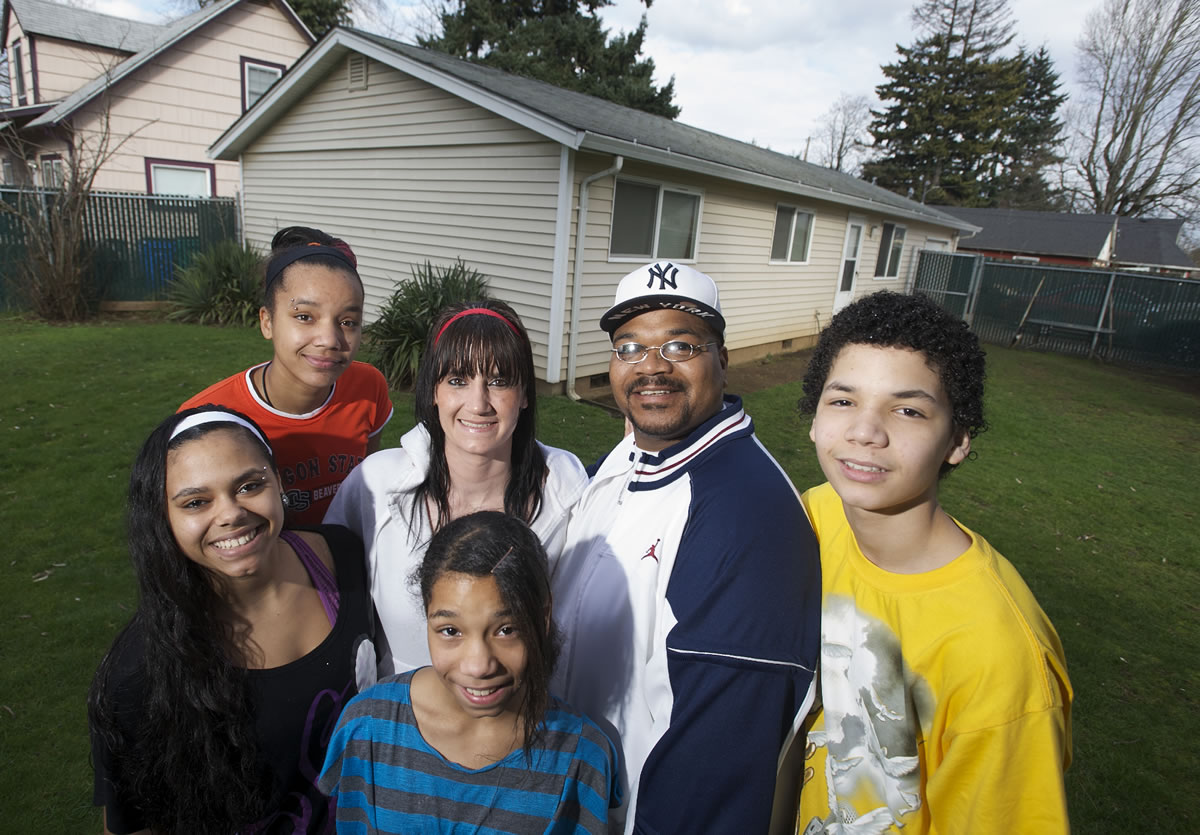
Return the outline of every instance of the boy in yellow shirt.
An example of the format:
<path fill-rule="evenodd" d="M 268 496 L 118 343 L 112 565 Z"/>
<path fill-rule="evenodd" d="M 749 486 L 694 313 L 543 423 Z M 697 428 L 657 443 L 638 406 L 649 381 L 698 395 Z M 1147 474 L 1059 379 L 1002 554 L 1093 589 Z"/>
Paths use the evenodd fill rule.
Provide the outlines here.
<path fill-rule="evenodd" d="M 967 326 L 926 298 L 879 291 L 837 313 L 819 339 L 803 382 L 802 410 L 814 415 L 810 433 L 827 482 L 802 496 L 820 543 L 823 596 L 819 702 L 809 720 L 805 773 L 797 824 L 797 833 L 1056 833 L 1069 831 L 1063 776 L 1070 759 L 1070 687 L 1059 637 L 1014 567 L 982 538 L 950 517 L 938 504 L 938 480 L 969 456 L 971 439 L 983 429 L 984 354 Z"/>

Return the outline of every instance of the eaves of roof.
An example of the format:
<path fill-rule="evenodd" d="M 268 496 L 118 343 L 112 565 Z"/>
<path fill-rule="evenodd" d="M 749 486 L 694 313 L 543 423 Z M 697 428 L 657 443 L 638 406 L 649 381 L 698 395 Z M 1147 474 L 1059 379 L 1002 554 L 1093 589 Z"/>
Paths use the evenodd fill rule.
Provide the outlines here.
<path fill-rule="evenodd" d="M 290 72 L 208 148 L 210 158 L 234 160 L 350 52 L 356 52 L 440 88 L 573 149 L 616 155 L 797 195 L 972 233 L 979 227 L 936 208 L 919 204 L 853 177 L 693 127 L 592 97 L 353 29 L 336 28 L 295 64 Z"/>
<path fill-rule="evenodd" d="M 80 108 L 148 63 L 174 45 L 243 0 L 222 0 L 164 27 L 153 45 L 123 61 L 110 71 L 94 79 L 59 102 L 47 113 L 30 123 L 30 128 L 60 124 Z M 312 34 L 287 6 L 285 0 L 275 0 L 283 4 L 293 23 L 300 27 L 311 40 Z"/>
<path fill-rule="evenodd" d="M 8 26 L 8 14 L 15 14 L 25 34 L 79 43 L 132 54 L 150 46 L 158 32 L 165 28 L 158 24 L 136 21 L 47 0 L 5 0 L 4 26 Z"/>

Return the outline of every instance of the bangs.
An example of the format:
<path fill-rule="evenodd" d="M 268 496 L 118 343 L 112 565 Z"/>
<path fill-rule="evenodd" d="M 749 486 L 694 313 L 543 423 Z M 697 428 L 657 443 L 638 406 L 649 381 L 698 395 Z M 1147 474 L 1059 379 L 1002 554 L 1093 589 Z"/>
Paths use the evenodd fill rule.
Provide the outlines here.
<path fill-rule="evenodd" d="M 532 356 L 524 350 L 523 340 L 506 324 L 488 316 L 470 316 L 455 322 L 432 349 L 436 382 L 451 375 L 469 377 L 479 374 L 485 376 L 502 376 L 519 386 L 524 386 L 532 376 Z"/>

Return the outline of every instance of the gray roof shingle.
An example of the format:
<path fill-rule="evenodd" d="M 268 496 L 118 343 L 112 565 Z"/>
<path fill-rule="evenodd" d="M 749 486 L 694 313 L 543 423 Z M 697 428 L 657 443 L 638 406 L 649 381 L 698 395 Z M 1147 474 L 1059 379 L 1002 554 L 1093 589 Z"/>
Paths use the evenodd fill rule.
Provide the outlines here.
<path fill-rule="evenodd" d="M 1118 234 L 1114 260 L 1128 264 L 1190 268 L 1194 266 L 1190 257 L 1177 243 L 1184 221 L 1179 219 L 1121 218 L 1118 222 Z"/>
<path fill-rule="evenodd" d="M 1180 219 L 1131 218 L 1102 214 L 1077 214 L 989 208 L 969 208 L 947 207 L 946 211 L 982 228 L 976 235 L 961 239 L 959 249 L 1000 251 L 1033 255 L 1052 255 L 1099 259 L 1104 245 L 1115 224 L 1118 235 L 1110 259 L 1121 264 L 1191 268 L 1191 258 L 1177 244 L 1183 223 Z"/>
<path fill-rule="evenodd" d="M 170 46 L 241 0 L 221 0 L 165 26 L 159 27 L 148 45 L 136 54 L 124 60 L 109 72 L 99 76 L 64 98 L 43 115 L 28 124 L 35 127 L 57 124 L 70 116 L 75 110 L 89 101 L 106 88 L 117 83 L 160 54 Z"/>
<path fill-rule="evenodd" d="M 130 20 L 45 0 L 7 0 L 25 33 L 65 40 L 132 53 L 148 48 L 165 26 Z"/>
<path fill-rule="evenodd" d="M 738 169 L 880 204 L 945 225 L 962 226 L 939 207 L 925 206 L 849 175 L 682 123 L 546 83 L 355 29 L 348 30 L 393 52 L 427 65 L 542 114 L 571 128 L 653 147 Z"/>
<path fill-rule="evenodd" d="M 1095 259 L 1099 257 L 1117 218 L 1113 215 L 1089 215 L 1006 209 L 945 207 L 945 211 L 983 228 L 975 235 L 959 241 L 959 249 L 990 250 L 1035 255 L 1054 255 Z"/>

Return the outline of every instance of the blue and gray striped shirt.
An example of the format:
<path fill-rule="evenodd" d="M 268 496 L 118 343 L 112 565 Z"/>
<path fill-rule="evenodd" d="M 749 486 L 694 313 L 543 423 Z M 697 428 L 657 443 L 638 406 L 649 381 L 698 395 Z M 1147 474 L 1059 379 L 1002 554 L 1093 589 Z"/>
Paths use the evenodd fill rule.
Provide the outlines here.
<path fill-rule="evenodd" d="M 485 768 L 471 769 L 449 761 L 425 741 L 418 728 L 410 699 L 412 671 L 385 679 L 357 696 L 347 704 L 330 743 L 319 786 L 334 799 L 338 833 L 521 833 L 607 833 L 607 810 L 620 804 L 615 747 L 593 722 L 552 696 L 543 731 L 528 760 L 522 747 Z"/>

